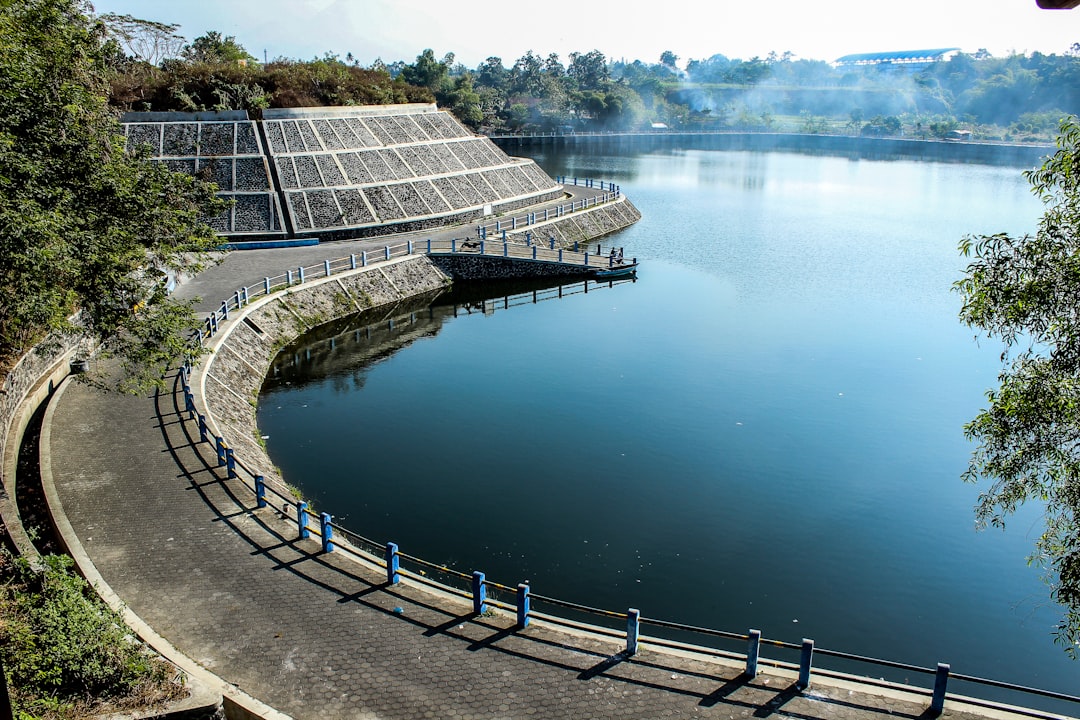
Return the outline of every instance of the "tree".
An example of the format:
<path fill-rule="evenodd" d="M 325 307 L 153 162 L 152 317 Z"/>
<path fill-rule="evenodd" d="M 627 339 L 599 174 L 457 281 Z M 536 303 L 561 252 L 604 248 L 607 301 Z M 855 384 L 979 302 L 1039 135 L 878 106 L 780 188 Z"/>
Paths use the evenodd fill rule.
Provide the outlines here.
<path fill-rule="evenodd" d="M 1015 238 L 1005 234 L 965 237 L 959 246 L 963 255 L 975 257 L 954 287 L 963 299 L 960 317 L 964 324 L 1004 341 L 1000 387 L 987 393 L 988 406 L 963 428 L 967 437 L 977 443 L 963 479 L 972 482 L 982 479 L 991 483 L 980 495 L 975 513 L 980 526 L 1004 527 L 1006 519 L 1027 501 L 1043 505 L 1044 528 L 1028 561 L 1042 568 L 1053 599 L 1063 607 L 1055 638 L 1074 658 L 1080 646 L 1080 371 L 1080 195 L 1080 124 L 1074 116 L 1062 121 L 1055 154 L 1040 167 L 1024 174 L 1046 207 L 1035 234 Z"/>
<path fill-rule="evenodd" d="M 486 58 L 486 61 L 477 68 L 476 79 L 477 84 L 481 86 L 490 88 L 500 93 L 505 93 L 508 83 L 508 72 L 502 63 L 501 58 L 494 56 Z"/>
<path fill-rule="evenodd" d="M 256 59 L 237 43 L 234 36 L 222 36 L 218 31 L 211 31 L 197 38 L 189 45 L 184 46 L 181 54 L 184 59 L 193 62 L 212 64 L 238 63 L 242 64 Z"/>
<path fill-rule="evenodd" d="M 107 104 L 104 54 L 108 52 L 106 27 L 83 14 L 78 0 L 24 0 L 0 3 L 0 258 L 0 362 L 7 363 L 49 331 L 73 331 L 72 313 L 79 311 L 81 328 L 122 359 L 129 389 L 142 389 L 161 381 L 161 372 L 183 350 L 195 319 L 191 307 L 167 296 L 160 281 L 166 272 L 191 270 L 217 239 L 201 219 L 222 209 L 213 196 L 214 187 L 188 175 L 174 173 L 139 152 L 127 152 L 117 119 Z"/>
<path fill-rule="evenodd" d="M 436 60 L 433 51 L 426 48 L 416 59 L 414 64 L 405 66 L 402 70 L 401 75 L 405 82 L 417 86 L 427 88 L 435 92 L 442 88 L 448 77 L 455 58 L 454 53 L 447 53 L 441 61 Z"/>
<path fill-rule="evenodd" d="M 176 33 L 180 26 L 176 24 L 170 24 L 136 18 L 128 14 L 122 15 L 111 13 L 99 17 L 110 34 L 121 42 L 134 57 L 155 65 L 168 58 L 175 57 L 183 46 L 184 38 Z"/>
<path fill-rule="evenodd" d="M 605 56 L 597 49 L 584 54 L 574 52 L 570 54 L 570 64 L 567 70 L 567 75 L 575 81 L 579 90 L 603 90 L 610 79 L 609 71 Z"/>

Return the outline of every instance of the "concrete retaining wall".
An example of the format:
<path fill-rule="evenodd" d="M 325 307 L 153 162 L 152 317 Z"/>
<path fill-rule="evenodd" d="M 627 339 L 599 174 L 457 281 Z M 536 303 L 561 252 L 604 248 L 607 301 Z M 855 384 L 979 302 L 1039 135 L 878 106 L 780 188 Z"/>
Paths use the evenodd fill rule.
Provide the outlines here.
<path fill-rule="evenodd" d="M 35 558 L 37 553 L 22 524 L 16 500 L 16 476 L 19 450 L 25 430 L 33 413 L 69 373 L 69 360 L 74 354 L 76 342 L 52 338 L 25 354 L 6 377 L 0 392 L 0 517 L 15 548 L 20 554 Z"/>
<path fill-rule="evenodd" d="M 280 349 L 307 331 L 332 320 L 367 309 L 438 291 L 450 284 L 452 278 L 425 256 L 413 256 L 396 261 L 391 261 L 296 287 L 270 296 L 253 305 L 251 310 L 221 336 L 207 365 L 203 387 L 203 399 L 219 435 L 225 438 L 239 460 L 254 473 L 281 481 L 280 474 L 269 459 L 258 433 L 256 415 L 258 394 L 274 357 Z"/>

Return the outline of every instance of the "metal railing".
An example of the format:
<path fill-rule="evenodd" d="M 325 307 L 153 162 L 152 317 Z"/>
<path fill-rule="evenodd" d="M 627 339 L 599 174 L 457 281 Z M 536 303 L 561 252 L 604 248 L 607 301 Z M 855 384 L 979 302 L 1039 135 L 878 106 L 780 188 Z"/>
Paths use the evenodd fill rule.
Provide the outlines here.
<path fill-rule="evenodd" d="M 295 521 L 298 539 L 318 538 L 325 553 L 339 552 L 366 565 L 384 570 L 387 584 L 396 584 L 403 579 L 471 600 L 474 613 L 480 616 L 495 608 L 514 614 L 519 630 L 528 627 L 532 619 L 588 631 L 625 642 L 624 657 L 633 656 L 642 640 L 649 645 L 744 661 L 746 677 L 755 678 L 761 665 L 798 673 L 797 687 L 802 691 L 810 686 L 813 674 L 823 677 L 852 677 L 839 671 L 813 667 L 814 655 L 934 677 L 930 688 L 911 687 L 909 691 L 929 697 L 929 712 L 937 715 L 943 710 L 950 678 L 975 685 L 1078 704 L 1079 696 L 952 672 L 945 662 L 931 668 L 816 647 L 813 639 L 804 639 L 798 644 L 765 638 L 754 628 L 743 634 L 711 629 L 658 618 L 643 617 L 638 609 L 612 611 L 532 593 L 528 582 L 513 587 L 488 580 L 482 571 L 466 572 L 401 552 L 396 543 L 370 540 L 333 522 L 330 513 L 315 514 L 290 488 L 268 481 L 236 458 L 224 438 L 212 434 L 204 416 L 198 413 L 189 383 L 194 361 L 188 358 L 179 372 L 187 419 L 197 423 L 201 442 L 210 443 L 217 455 L 217 466 L 225 468 L 228 479 L 239 478 L 254 494 L 257 508 L 271 507 Z M 229 320 L 231 311 L 242 308 L 257 296 L 340 271 L 416 253 L 419 247 L 411 241 L 385 248 L 371 256 L 366 253 L 350 256 L 264 280 L 264 284 L 242 288 L 222 303 L 222 309 L 206 327 L 216 333 L 221 322 Z M 491 244 L 465 248 L 455 247 L 461 240 L 449 240 L 446 247 L 432 240 L 430 252 L 490 254 Z M 535 260 L 547 260 L 554 251 L 512 243 L 495 243 L 495 250 L 506 253 L 536 253 Z M 762 646 L 798 655 L 798 663 L 762 657 Z M 696 639 L 692 644 L 657 635 L 641 636 L 642 626 Z M 746 646 L 742 653 L 711 646 L 719 641 Z M 869 686 L 892 687 L 890 682 L 859 676 L 859 681 Z M 570 260 L 594 267 L 587 252 Z M 554 609 L 558 614 L 533 610 L 533 603 Z M 993 701 L 973 699 L 991 706 Z M 564 252 L 561 257 L 564 262 L 570 253 Z"/>
<path fill-rule="evenodd" d="M 669 620 L 642 616 L 639 610 L 614 611 L 532 593 L 528 582 L 513 587 L 489 580 L 482 571 L 466 572 L 404 553 L 396 543 L 370 540 L 334 522 L 329 512 L 315 513 L 289 489 L 267 480 L 239 461 L 222 437 L 211 435 L 205 417 L 197 412 L 189 383 L 192 366 L 186 362 L 179 373 L 188 420 L 197 421 L 201 440 L 215 447 L 218 467 L 224 467 L 228 479 L 240 478 L 254 494 L 257 508 L 270 507 L 295 521 L 298 539 L 318 538 L 325 553 L 339 552 L 366 565 L 382 569 L 390 586 L 403 579 L 469 600 L 476 615 L 485 615 L 492 607 L 515 615 L 517 629 L 524 629 L 535 619 L 624 641 L 626 646 L 620 655 L 628 657 L 636 653 L 641 641 L 653 646 L 743 661 L 747 678 L 757 677 L 761 665 L 797 673 L 796 685 L 801 691 L 809 688 L 813 675 L 831 678 L 851 677 L 839 671 L 813 667 L 814 655 L 934 677 L 930 688 L 910 687 L 909 691 L 929 697 L 929 710 L 934 715 L 943 712 L 949 679 L 1072 703 L 1080 703 L 1079 696 L 952 672 L 949 665 L 943 662 L 932 668 L 816 647 L 814 640 L 805 638 L 798 644 L 762 637 L 760 630 L 752 629 L 743 634 L 690 625 Z M 698 638 L 695 644 L 655 635 L 641 635 L 642 626 Z M 799 654 L 798 663 L 762 657 L 762 646 Z M 744 644 L 745 652 L 728 651 L 710 645 L 718 640 Z M 892 683 L 867 676 L 858 679 L 868 686 L 895 687 Z M 535 610 L 534 603 L 556 610 L 550 613 Z"/>
<path fill-rule="evenodd" d="M 266 276 L 261 283 L 239 288 L 205 318 L 202 328 L 193 335 L 193 340 L 200 343 L 216 335 L 220 324 L 229 320 L 232 313 L 245 307 L 256 299 L 321 278 L 326 278 L 395 259 L 417 255 L 445 256 L 449 255 L 498 257 L 599 270 L 611 268 L 612 262 L 610 254 L 605 255 L 603 246 L 598 245 L 595 253 L 580 249 L 578 242 L 569 248 L 558 247 L 558 242 L 550 237 L 544 245 L 534 242 L 530 233 L 519 240 L 492 241 L 467 238 L 413 240 L 385 246 L 381 249 L 351 254 L 345 257 L 325 260 L 320 264 L 298 267 L 274 276 Z M 636 263 L 636 258 L 632 258 L 630 263 Z"/>

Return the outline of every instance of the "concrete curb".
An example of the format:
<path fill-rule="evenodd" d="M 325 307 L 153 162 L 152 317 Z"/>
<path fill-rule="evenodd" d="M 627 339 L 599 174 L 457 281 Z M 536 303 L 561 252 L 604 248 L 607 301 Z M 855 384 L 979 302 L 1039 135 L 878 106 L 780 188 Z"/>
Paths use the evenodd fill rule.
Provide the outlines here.
<path fill-rule="evenodd" d="M 56 391 L 51 399 L 43 420 L 40 443 L 40 474 L 46 500 L 58 537 L 72 557 L 79 572 L 95 589 L 99 596 L 114 610 L 121 614 L 125 622 L 145 643 L 170 662 L 186 673 L 190 678 L 221 695 L 226 717 L 230 720 L 246 720 L 258 718 L 265 720 L 292 720 L 291 716 L 282 713 L 232 685 L 200 665 L 180 651 L 126 606 L 122 600 L 103 578 L 89 557 L 66 516 L 54 483 L 51 464 L 51 427 L 55 409 L 69 383 L 66 379 Z"/>

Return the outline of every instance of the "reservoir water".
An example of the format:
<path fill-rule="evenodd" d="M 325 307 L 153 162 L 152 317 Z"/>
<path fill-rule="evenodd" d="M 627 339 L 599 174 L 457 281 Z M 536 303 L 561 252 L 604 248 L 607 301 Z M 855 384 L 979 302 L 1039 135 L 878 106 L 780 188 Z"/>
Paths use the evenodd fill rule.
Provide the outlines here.
<path fill-rule="evenodd" d="M 1059 612 L 1027 557 L 1040 530 L 1038 508 L 1025 508 L 1001 530 L 975 531 L 973 509 L 979 489 L 959 480 L 971 450 L 961 431 L 997 380 L 1000 346 L 958 324 L 959 298 L 949 289 L 966 264 L 955 248 L 965 233 L 1032 232 L 1042 210 L 1017 168 L 763 153 L 690 150 L 627 155 L 538 153 L 532 156 L 549 174 L 599 178 L 618 183 L 644 215 L 637 225 L 605 240 L 642 261 L 637 281 L 608 287 L 566 286 L 562 299 L 515 303 L 498 300 L 522 287 L 467 288 L 389 323 L 368 318 L 315 335 L 284 351 L 262 391 L 258 419 L 272 458 L 318 507 L 352 530 L 420 557 L 510 585 L 527 580 L 535 593 L 610 609 L 639 608 L 644 616 L 739 632 L 758 627 L 768 637 L 926 666 L 948 661 L 954 671 L 1071 693 L 1080 671 L 1051 640 Z"/>

